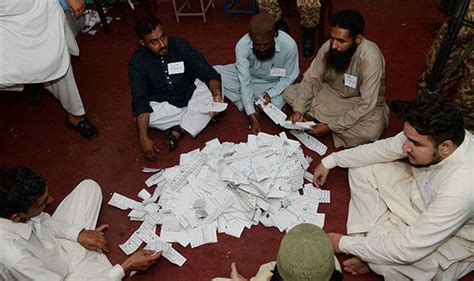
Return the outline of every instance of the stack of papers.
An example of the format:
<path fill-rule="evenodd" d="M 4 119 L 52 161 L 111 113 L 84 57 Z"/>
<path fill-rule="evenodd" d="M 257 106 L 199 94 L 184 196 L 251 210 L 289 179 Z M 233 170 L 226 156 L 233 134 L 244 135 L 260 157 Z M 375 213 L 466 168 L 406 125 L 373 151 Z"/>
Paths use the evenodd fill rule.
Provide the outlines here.
<path fill-rule="evenodd" d="M 281 231 L 288 231 L 294 226 L 304 222 L 314 224 L 322 228 L 324 224 L 325 215 L 317 212 L 319 203 L 330 203 L 330 192 L 316 188 L 310 183 L 304 185 L 304 177 L 308 178 L 307 169 L 312 158 L 305 157 L 298 141 L 288 139 L 284 132 L 277 136 L 263 133 L 256 135 L 249 135 L 246 143 L 235 144 L 228 142 L 220 143 L 218 139 L 210 140 L 202 150 L 197 149 L 181 155 L 179 165 L 158 171 L 146 181 L 147 188 L 140 190 L 137 196 L 140 200 L 131 199 L 117 193 L 113 194 L 108 204 L 124 210 L 130 210 L 129 216 L 131 220 L 143 221 L 142 225 L 119 247 L 128 255 L 134 252 L 145 242 L 147 249 L 163 250 L 163 256 L 180 267 L 186 260 L 168 243 L 178 243 L 185 247 L 189 245 L 193 248 L 218 241 L 216 233 L 224 233 L 239 238 L 244 230 L 260 223 L 267 227 L 276 227 Z M 156 232 L 156 225 L 161 225 L 159 237 Z"/>

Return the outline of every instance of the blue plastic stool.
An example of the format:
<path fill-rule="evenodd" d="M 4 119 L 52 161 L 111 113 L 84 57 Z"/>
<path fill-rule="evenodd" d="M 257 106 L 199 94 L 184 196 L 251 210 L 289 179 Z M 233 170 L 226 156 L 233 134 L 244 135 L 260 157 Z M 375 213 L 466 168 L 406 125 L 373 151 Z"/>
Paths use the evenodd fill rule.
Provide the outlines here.
<path fill-rule="evenodd" d="M 224 0 L 224 11 L 226 16 L 228 16 L 231 14 L 255 14 L 257 13 L 257 9 L 256 0 L 250 0 L 251 8 L 252 9 L 247 10 L 233 9 L 235 5 L 239 6 L 240 4 L 240 0 Z"/>

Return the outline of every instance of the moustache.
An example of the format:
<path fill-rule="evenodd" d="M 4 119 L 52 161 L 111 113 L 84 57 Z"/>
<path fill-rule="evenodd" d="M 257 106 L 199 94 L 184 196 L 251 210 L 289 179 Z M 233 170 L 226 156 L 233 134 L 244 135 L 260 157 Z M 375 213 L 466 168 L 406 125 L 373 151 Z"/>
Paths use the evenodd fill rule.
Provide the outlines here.
<path fill-rule="evenodd" d="M 158 52 L 167 51 L 168 50 L 168 46 L 164 47 L 163 47 L 158 50 Z"/>

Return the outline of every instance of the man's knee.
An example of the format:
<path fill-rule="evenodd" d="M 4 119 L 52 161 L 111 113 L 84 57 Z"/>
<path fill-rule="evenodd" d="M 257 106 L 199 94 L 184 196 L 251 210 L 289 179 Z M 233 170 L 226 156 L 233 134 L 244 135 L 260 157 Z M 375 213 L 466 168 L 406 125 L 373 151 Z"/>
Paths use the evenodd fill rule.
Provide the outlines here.
<path fill-rule="evenodd" d="M 101 200 L 102 200 L 102 193 L 101 189 L 99 185 L 96 181 L 90 179 L 86 179 L 81 182 L 76 188 L 79 192 L 87 194 L 91 197 L 96 197 Z"/>

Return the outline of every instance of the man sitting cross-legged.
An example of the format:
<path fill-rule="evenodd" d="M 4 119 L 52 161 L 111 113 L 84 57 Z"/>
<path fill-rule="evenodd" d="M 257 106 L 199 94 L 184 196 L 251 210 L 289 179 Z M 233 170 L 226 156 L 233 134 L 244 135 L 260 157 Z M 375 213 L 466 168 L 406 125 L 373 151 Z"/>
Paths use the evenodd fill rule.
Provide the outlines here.
<path fill-rule="evenodd" d="M 315 184 L 320 186 L 325 183 L 329 170 L 337 166 L 349 169 L 349 182 L 351 195 L 347 225 L 348 236 L 334 233 L 329 234 L 335 251 L 353 255 L 354 257 L 342 263 L 344 270 L 356 274 L 366 273 L 370 269 L 390 280 L 457 280 L 473 270 L 474 252 L 474 177 L 474 140 L 472 135 L 464 129 L 462 115 L 454 105 L 437 96 L 419 96 L 415 101 L 395 104 L 391 107 L 404 120 L 403 131 L 393 137 L 334 153 L 324 158 L 314 172 Z"/>
<path fill-rule="evenodd" d="M 129 63 L 128 72 L 129 80 L 132 93 L 132 108 L 136 123 L 142 154 L 146 159 L 155 160 L 158 149 L 148 135 L 148 127 L 155 128 L 165 131 L 165 140 L 170 151 L 175 149 L 178 142 L 184 135 L 184 130 L 194 137 L 204 129 L 211 119 L 213 113 L 202 112 L 203 106 L 213 101 L 222 102 L 220 76 L 206 60 L 201 53 L 184 40 L 172 36 L 168 36 L 159 17 L 145 17 L 137 20 L 136 31 L 140 46 L 135 52 Z"/>

